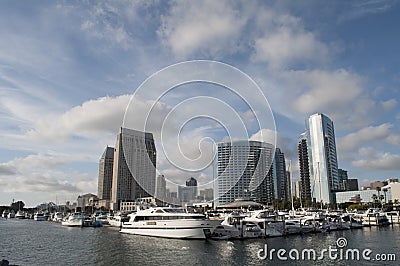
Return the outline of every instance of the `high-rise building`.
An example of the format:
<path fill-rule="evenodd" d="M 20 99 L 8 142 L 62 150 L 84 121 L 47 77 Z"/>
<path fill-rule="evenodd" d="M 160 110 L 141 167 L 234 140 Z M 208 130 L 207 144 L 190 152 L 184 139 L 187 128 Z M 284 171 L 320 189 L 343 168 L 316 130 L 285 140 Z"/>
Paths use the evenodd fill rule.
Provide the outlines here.
<path fill-rule="evenodd" d="M 209 189 L 204 189 L 199 191 L 199 194 L 201 195 L 198 196 L 199 200 L 204 201 L 212 201 L 213 199 L 213 195 L 214 197 L 213 189 L 211 188 L 207 188 Z"/>
<path fill-rule="evenodd" d="M 338 169 L 336 147 L 334 128 L 333 122 L 328 117 L 323 114 L 318 113 L 310 116 L 306 123 L 308 139 L 310 171 L 310 184 L 312 197 L 316 202 L 326 204 L 335 203 L 335 194 L 334 192 L 340 189 L 338 173 Z"/>
<path fill-rule="evenodd" d="M 347 179 L 347 181 L 345 183 L 345 191 L 355 191 L 359 190 L 358 187 L 358 179 Z"/>
<path fill-rule="evenodd" d="M 197 195 L 197 180 L 194 178 L 192 177 L 186 181 L 186 186 L 178 186 L 178 198 L 179 198 L 181 202 L 189 202 L 195 200 Z"/>
<path fill-rule="evenodd" d="M 155 192 L 156 174 L 156 150 L 152 133 L 148 133 L 124 128 L 120 128 L 119 130 L 115 147 L 112 192 L 112 209 L 115 210 L 119 209 L 120 203 L 122 201 L 134 201 L 134 199 L 154 196 Z"/>
<path fill-rule="evenodd" d="M 110 200 L 111 198 L 112 184 L 113 170 L 114 154 L 114 149 L 113 147 L 109 147 L 107 146 L 99 161 L 99 165 L 98 188 L 98 196 L 99 200 Z"/>
<path fill-rule="evenodd" d="M 155 198 L 156 198 L 162 201 L 165 201 L 167 196 L 166 191 L 166 181 L 164 175 L 158 175 L 156 179 L 156 189 Z"/>
<path fill-rule="evenodd" d="M 286 200 L 291 202 L 293 198 L 292 191 L 292 181 L 291 172 L 287 171 L 286 172 Z"/>
<path fill-rule="evenodd" d="M 289 185 L 287 181 L 285 157 L 284 155 L 279 148 L 275 148 L 275 154 L 273 166 L 273 172 L 274 178 L 273 176 L 274 190 L 274 198 L 276 199 L 283 200 L 287 200 L 291 197 L 288 194 L 288 185 Z"/>
<path fill-rule="evenodd" d="M 300 176 L 300 180 L 298 185 L 299 193 L 299 198 L 300 198 L 302 202 L 311 202 L 311 196 L 310 175 L 310 171 L 309 158 L 308 147 L 307 132 L 306 132 L 302 134 L 301 135 L 298 142 L 298 151 Z"/>
<path fill-rule="evenodd" d="M 217 160 L 215 161 L 214 186 L 214 191 L 215 207 L 225 204 L 230 203 L 239 198 L 250 199 L 263 204 L 271 203 L 274 196 L 272 162 L 274 153 L 274 149 L 273 145 L 267 143 L 255 141 L 245 141 L 237 141 L 218 143 L 217 148 Z"/>
<path fill-rule="evenodd" d="M 295 189 L 294 193 L 296 198 L 300 198 L 301 196 L 301 183 L 300 181 L 296 181 L 295 184 Z"/>
<path fill-rule="evenodd" d="M 348 177 L 347 171 L 342 169 L 338 169 L 339 186 L 339 190 L 342 191 L 346 190 L 345 187 L 347 183 Z"/>

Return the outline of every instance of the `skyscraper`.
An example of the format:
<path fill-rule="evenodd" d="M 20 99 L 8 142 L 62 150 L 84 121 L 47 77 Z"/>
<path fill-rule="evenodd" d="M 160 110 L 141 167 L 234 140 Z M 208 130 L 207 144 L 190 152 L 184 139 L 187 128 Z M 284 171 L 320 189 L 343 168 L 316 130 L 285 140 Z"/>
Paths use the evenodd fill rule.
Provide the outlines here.
<path fill-rule="evenodd" d="M 334 192 L 340 189 L 338 173 L 338 169 L 336 147 L 334 128 L 333 122 L 328 117 L 323 114 L 318 113 L 310 116 L 306 123 L 307 131 L 308 131 L 309 149 L 310 172 L 311 174 L 310 179 L 311 195 L 317 202 L 328 203 L 335 203 L 334 195 L 335 196 Z"/>
<path fill-rule="evenodd" d="M 307 203 L 307 202 L 311 202 L 311 196 L 310 175 L 310 171 L 309 158 L 308 147 L 307 132 L 306 132 L 302 134 L 301 135 L 298 142 L 298 154 L 299 160 L 300 180 L 298 190 L 299 188 L 299 196 L 301 201 Z"/>
<path fill-rule="evenodd" d="M 342 191 L 346 190 L 345 187 L 347 183 L 348 177 L 347 171 L 342 169 L 338 169 L 339 186 L 339 190 Z"/>
<path fill-rule="evenodd" d="M 166 191 L 166 181 L 164 175 L 158 175 L 156 179 L 156 189 L 155 198 L 159 199 L 161 201 L 165 201 L 167 196 Z"/>
<path fill-rule="evenodd" d="M 217 159 L 215 163 L 214 184 L 214 190 L 215 206 L 217 206 L 233 202 L 235 199 L 242 198 L 251 199 L 264 204 L 271 203 L 274 195 L 273 182 L 272 164 L 274 149 L 273 145 L 267 143 L 255 141 L 237 141 L 218 143 L 217 148 Z"/>
<path fill-rule="evenodd" d="M 285 156 L 284 155 L 279 148 L 275 148 L 275 154 L 273 168 L 273 172 L 274 178 L 273 176 L 274 190 L 274 197 L 275 199 L 284 200 L 288 200 L 289 196 L 288 194 L 287 196 L 287 189 L 288 185 L 287 181 L 286 170 Z"/>
<path fill-rule="evenodd" d="M 186 181 L 186 186 L 178 186 L 178 197 L 181 202 L 189 202 L 195 200 L 197 195 L 197 180 L 194 178 L 192 177 Z"/>
<path fill-rule="evenodd" d="M 120 128 L 119 130 L 115 147 L 112 192 L 112 209 L 115 210 L 119 209 L 120 203 L 122 201 L 132 201 L 138 198 L 154 196 L 155 192 L 156 170 L 156 150 L 152 133 L 148 133 L 124 128 Z"/>
<path fill-rule="evenodd" d="M 110 200 L 111 198 L 112 184 L 113 170 L 114 154 L 114 149 L 113 147 L 109 147 L 107 146 L 99 161 L 99 165 L 98 188 L 98 196 L 99 200 Z"/>

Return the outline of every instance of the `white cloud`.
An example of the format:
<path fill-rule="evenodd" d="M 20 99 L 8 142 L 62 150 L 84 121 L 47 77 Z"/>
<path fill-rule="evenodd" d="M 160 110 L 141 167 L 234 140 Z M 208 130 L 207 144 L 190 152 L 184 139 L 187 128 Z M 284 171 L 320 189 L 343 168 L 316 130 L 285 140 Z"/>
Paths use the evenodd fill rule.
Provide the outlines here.
<path fill-rule="evenodd" d="M 362 159 L 351 162 L 353 166 L 369 170 L 400 170 L 400 155 L 387 152 L 383 153 L 376 153 L 372 156 L 366 159 Z"/>
<path fill-rule="evenodd" d="M 400 136 L 393 133 L 391 130 L 393 127 L 393 125 L 389 123 L 385 123 L 378 126 L 369 126 L 361 129 L 356 132 L 351 133 L 337 140 L 338 150 L 341 152 L 349 152 L 354 151 L 365 144 L 371 144 L 374 142 L 383 140 L 392 144 L 400 145 Z"/>
<path fill-rule="evenodd" d="M 385 111 L 389 111 L 396 107 L 398 105 L 398 101 L 395 99 L 390 99 L 386 101 L 381 102 L 382 106 L 382 107 Z"/>
<path fill-rule="evenodd" d="M 259 61 L 268 63 L 270 67 L 277 68 L 286 67 L 296 63 L 317 62 L 323 62 L 327 60 L 329 53 L 327 46 L 321 42 L 317 40 L 313 33 L 286 27 L 282 27 L 275 32 L 269 33 L 264 37 L 257 39 L 255 42 L 255 53 L 253 56 L 253 61 Z"/>
<path fill-rule="evenodd" d="M 123 96 L 111 97 L 104 97 L 94 100 L 90 100 L 72 108 L 62 114 L 51 114 L 37 120 L 32 129 L 27 132 L 28 136 L 35 140 L 50 141 L 63 141 L 68 138 L 74 136 L 87 136 L 94 133 L 101 134 L 109 132 L 115 133 L 117 129 L 121 126 L 125 109 L 130 99 L 130 95 L 121 95 Z"/>
<path fill-rule="evenodd" d="M 234 5 L 229 1 L 217 1 L 208 0 L 204 1 L 184 2 L 177 2 L 172 5 L 168 15 L 163 15 L 162 24 L 158 32 L 165 44 L 170 47 L 174 55 L 179 58 L 185 58 L 199 52 L 204 55 L 214 57 L 223 54 L 230 53 L 237 50 L 238 46 L 237 42 L 242 32 L 246 19 L 240 16 L 238 11 L 234 9 Z"/>
<path fill-rule="evenodd" d="M 363 90 L 360 83 L 361 79 L 359 76 L 344 69 L 340 69 L 333 72 L 320 70 L 306 71 L 294 71 L 285 73 L 286 78 L 291 80 L 292 86 L 296 86 L 298 88 L 304 88 L 301 93 L 297 93 L 297 97 L 293 102 L 295 110 L 303 114 L 315 112 L 319 110 L 338 110 L 338 108 L 349 108 L 354 100 L 360 95 Z"/>

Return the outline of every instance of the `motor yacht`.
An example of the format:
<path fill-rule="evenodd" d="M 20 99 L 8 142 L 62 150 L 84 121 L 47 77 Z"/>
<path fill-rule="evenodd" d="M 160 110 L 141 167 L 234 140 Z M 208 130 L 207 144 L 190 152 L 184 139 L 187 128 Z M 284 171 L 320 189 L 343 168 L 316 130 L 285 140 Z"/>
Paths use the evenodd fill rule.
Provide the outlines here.
<path fill-rule="evenodd" d="M 8 214 L 7 218 L 10 219 L 11 218 L 15 218 L 15 213 L 12 209 Z"/>
<path fill-rule="evenodd" d="M 205 215 L 196 213 L 186 213 L 183 209 L 170 207 L 157 207 L 155 208 L 151 208 L 144 210 L 139 210 L 135 213 L 130 215 L 130 220 L 122 224 L 121 233 L 160 237 L 190 239 L 204 239 L 210 237 L 212 232 L 218 224 L 219 225 L 222 221 L 220 220 L 211 220 L 206 218 Z"/>
<path fill-rule="evenodd" d="M 4 218 L 8 218 L 9 211 L 6 209 L 5 209 L 2 214 L 3 219 Z"/>
<path fill-rule="evenodd" d="M 281 216 L 276 213 L 272 211 L 266 210 L 259 210 L 252 212 L 250 216 L 245 218 L 244 221 L 247 222 L 251 222 L 257 224 L 262 230 L 264 236 L 267 237 L 274 237 L 281 236 L 285 234 L 285 225 L 284 216 Z"/>
<path fill-rule="evenodd" d="M 82 227 L 84 222 L 84 218 L 82 214 L 78 212 L 77 212 L 69 214 L 62 222 L 61 221 L 62 226 L 75 227 Z"/>
<path fill-rule="evenodd" d="M 261 228 L 255 223 L 251 222 L 245 222 L 246 216 L 236 213 L 231 213 L 225 217 L 224 221 L 219 225 L 214 230 L 211 238 L 216 240 L 237 239 L 241 239 L 256 238 L 261 237 L 263 233 Z"/>
<path fill-rule="evenodd" d="M 20 219 L 25 219 L 25 212 L 21 210 L 20 210 L 16 213 L 15 218 Z"/>
<path fill-rule="evenodd" d="M 34 220 L 37 221 L 46 221 L 46 218 L 43 212 L 36 212 L 34 215 Z"/>
<path fill-rule="evenodd" d="M 63 213 L 61 212 L 57 212 L 54 214 L 53 221 L 56 222 L 62 222 L 64 217 Z"/>
<path fill-rule="evenodd" d="M 122 223 L 130 221 L 129 220 L 129 218 L 128 213 L 118 212 L 112 216 L 108 216 L 107 219 L 109 225 L 115 227 L 121 227 L 122 225 Z"/>
<path fill-rule="evenodd" d="M 385 225 L 389 224 L 389 221 L 385 213 L 383 213 L 380 209 L 376 208 L 369 208 L 366 212 L 361 215 L 361 216 L 363 220 L 363 225 L 374 226 L 378 226 Z"/>

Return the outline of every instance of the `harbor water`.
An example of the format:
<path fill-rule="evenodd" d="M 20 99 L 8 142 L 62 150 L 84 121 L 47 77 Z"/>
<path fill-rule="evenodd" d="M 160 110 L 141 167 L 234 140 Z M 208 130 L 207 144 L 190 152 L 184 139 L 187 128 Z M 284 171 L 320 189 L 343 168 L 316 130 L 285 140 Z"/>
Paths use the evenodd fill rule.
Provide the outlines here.
<path fill-rule="evenodd" d="M 119 233 L 118 228 L 107 227 L 95 228 L 68 228 L 54 222 L 39 222 L 31 220 L 5 219 L 0 218 L 0 260 L 7 260 L 12 265 L 187 265 L 277 265 L 318 265 L 397 265 L 400 258 L 400 229 L 398 225 L 382 227 L 367 227 L 360 229 L 315 234 L 297 235 L 273 238 L 222 241 L 208 240 L 183 240 L 148 237 L 124 234 Z M 342 258 L 338 257 L 333 260 L 327 255 L 321 259 L 294 260 L 287 257 L 289 250 L 313 249 L 318 252 L 329 247 L 338 247 L 338 239 L 346 241 L 343 249 L 371 250 L 370 258 L 375 258 L 375 254 L 395 254 L 396 261 L 377 261 L 373 259 L 369 261 Z M 275 252 L 272 257 L 262 258 L 266 247 L 269 255 L 271 250 L 286 249 L 286 261 L 278 258 Z"/>

